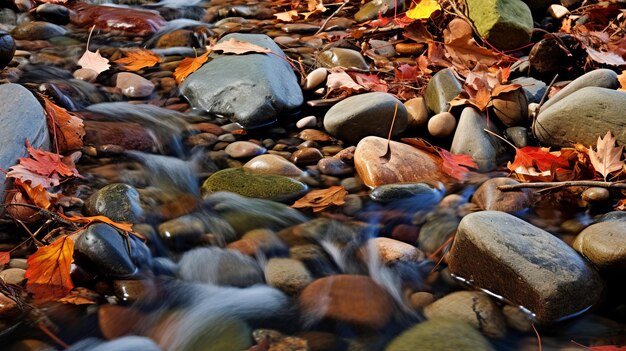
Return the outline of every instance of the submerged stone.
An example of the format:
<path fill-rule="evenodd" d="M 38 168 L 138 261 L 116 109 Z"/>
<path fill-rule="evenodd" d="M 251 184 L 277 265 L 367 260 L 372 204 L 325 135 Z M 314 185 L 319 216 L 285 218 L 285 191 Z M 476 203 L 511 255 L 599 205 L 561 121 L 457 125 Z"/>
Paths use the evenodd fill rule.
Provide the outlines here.
<path fill-rule="evenodd" d="M 288 177 L 269 174 L 251 173 L 241 168 L 222 169 L 212 175 L 203 183 L 202 188 L 203 193 L 208 194 L 213 192 L 228 191 L 244 196 L 255 198 L 266 199 L 278 201 L 290 201 L 302 195 L 307 189 L 306 185 L 298 181 Z"/>

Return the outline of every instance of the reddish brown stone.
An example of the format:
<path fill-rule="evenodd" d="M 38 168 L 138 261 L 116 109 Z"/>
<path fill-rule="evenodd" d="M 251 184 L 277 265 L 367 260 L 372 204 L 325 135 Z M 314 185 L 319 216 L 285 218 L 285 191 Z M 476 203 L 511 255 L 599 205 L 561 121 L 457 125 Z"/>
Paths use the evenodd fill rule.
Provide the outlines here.
<path fill-rule="evenodd" d="M 123 122 L 116 122 L 94 121 L 84 120 L 85 130 L 84 144 L 96 146 L 107 145 L 117 145 L 129 150 L 134 150 L 150 152 L 155 152 L 158 148 L 157 143 L 146 128 L 137 123 Z"/>
<path fill-rule="evenodd" d="M 117 34 L 128 35 L 146 36 L 151 35 L 158 31 L 166 22 L 157 12 L 153 11 L 130 8 L 121 8 L 117 7 L 94 5 L 81 2 L 69 7 L 76 13 L 71 17 L 71 22 L 80 26 L 87 27 L 95 25 L 98 30 Z"/>

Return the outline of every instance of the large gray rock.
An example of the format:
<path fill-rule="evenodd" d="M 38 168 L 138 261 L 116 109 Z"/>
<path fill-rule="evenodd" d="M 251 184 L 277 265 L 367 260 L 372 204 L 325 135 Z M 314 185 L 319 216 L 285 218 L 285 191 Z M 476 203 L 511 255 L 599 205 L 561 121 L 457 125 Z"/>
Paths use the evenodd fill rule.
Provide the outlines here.
<path fill-rule="evenodd" d="M 608 69 L 598 69 L 587 73 L 579 77 L 570 83 L 551 98 L 544 103 L 541 109 L 541 113 L 554 104 L 567 96 L 585 87 L 600 87 L 610 89 L 615 89 L 620 86 L 617 78 L 617 74 L 613 71 Z"/>
<path fill-rule="evenodd" d="M 0 126 L 0 142 L 4 145 L 0 149 L 0 168 L 6 170 L 17 163 L 18 158 L 23 157 L 27 155 L 25 144 L 26 139 L 35 148 L 42 148 L 48 150 L 50 141 L 46 121 L 43 109 L 35 97 L 25 88 L 17 84 L 5 84 L 0 86 Z M 3 194 L 5 187 L 4 180 L 0 182 L 0 194 Z"/>
<path fill-rule="evenodd" d="M 604 136 L 609 129 L 615 136 L 618 144 L 626 144 L 626 117 L 624 113 L 626 109 L 626 92 L 597 87 L 585 87 L 566 96 L 546 109 L 542 109 L 536 121 L 534 128 L 535 134 L 542 144 L 554 146 L 570 146 L 574 143 L 579 143 L 585 145 L 595 145 L 599 136 Z"/>
<path fill-rule="evenodd" d="M 465 216 L 459 226 L 448 260 L 450 273 L 472 282 L 475 286 L 486 289 L 528 309 L 536 315 L 536 319 L 542 323 L 554 322 L 573 315 L 586 309 L 597 302 L 603 290 L 603 285 L 598 275 L 583 258 L 565 243 L 549 233 L 509 214 L 496 211 L 482 211 Z"/>
<path fill-rule="evenodd" d="M 286 57 L 282 50 L 268 36 L 257 34 L 247 34 L 233 33 L 223 37 L 220 42 L 232 39 L 249 42 L 272 50 L 274 54 L 249 53 L 242 55 L 212 54 L 211 61 L 189 76 L 180 87 L 181 92 L 189 101 L 193 107 L 203 109 L 210 113 L 225 116 L 247 128 L 257 127 L 274 122 L 279 114 L 289 112 L 300 106 L 303 102 L 302 92 L 292 68 L 282 57 Z"/>
<path fill-rule="evenodd" d="M 506 50 L 518 48 L 526 44 L 530 41 L 531 35 L 533 28 L 533 20 L 531 12 L 528 6 L 520 0 L 468 0 L 469 16 L 474 23 L 480 35 L 484 37 L 490 44 L 501 50 Z"/>
<path fill-rule="evenodd" d="M 486 116 L 472 107 L 466 107 L 461 114 L 457 128 L 452 141 L 451 152 L 457 154 L 462 154 L 472 156 L 478 167 L 479 171 L 484 172 L 493 170 L 500 164 L 506 161 L 508 151 L 506 144 L 499 139 L 485 132 L 484 129 L 488 129 L 497 134 L 500 134 L 492 122 L 488 127 Z"/>
<path fill-rule="evenodd" d="M 355 144 L 364 137 L 371 136 L 387 137 L 392 124 L 395 109 L 397 105 L 396 119 L 394 124 L 392 136 L 400 133 L 405 130 L 408 125 L 408 113 L 404 105 L 391 94 L 379 92 L 369 93 L 350 97 L 338 103 L 328 110 L 324 118 L 324 127 L 327 132 L 341 139 Z"/>

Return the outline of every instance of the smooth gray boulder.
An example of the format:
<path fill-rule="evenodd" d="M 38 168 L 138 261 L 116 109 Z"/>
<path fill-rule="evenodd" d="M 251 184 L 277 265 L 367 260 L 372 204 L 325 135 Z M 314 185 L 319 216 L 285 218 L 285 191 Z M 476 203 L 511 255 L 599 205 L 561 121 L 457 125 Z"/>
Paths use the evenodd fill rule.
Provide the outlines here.
<path fill-rule="evenodd" d="M 597 87 L 584 87 L 566 96 L 540 112 L 534 126 L 534 132 L 539 141 L 544 145 L 570 147 L 576 142 L 587 146 L 596 144 L 598 137 L 604 136 L 610 130 L 620 145 L 626 144 L 626 92 Z"/>
<path fill-rule="evenodd" d="M 27 139 L 33 148 L 41 148 L 48 150 L 50 146 L 50 140 L 44 111 L 40 104 L 30 91 L 19 84 L 8 84 L 0 85 L 0 126 L 0 141 L 3 146 L 0 150 L 0 168 L 6 171 L 12 166 L 16 164 L 19 158 L 27 156 L 25 143 Z M 5 184 L 3 179 L 0 183 L 0 194 L 4 195 Z"/>
<path fill-rule="evenodd" d="M 223 42 L 232 39 L 248 42 L 259 46 L 271 49 L 274 54 L 250 53 L 241 55 L 225 54 L 212 54 L 209 62 L 185 79 L 179 89 L 194 108 L 202 109 L 212 114 L 224 116 L 246 128 L 260 127 L 274 122 L 280 114 L 287 113 L 296 109 L 303 103 L 303 95 L 296 76 L 292 68 L 286 60 L 283 51 L 267 35 L 233 33 L 223 37 L 219 42 Z"/>
<path fill-rule="evenodd" d="M 483 288 L 531 311 L 540 323 L 549 323 L 558 321 L 584 311 L 598 301 L 603 291 L 603 283 L 596 271 L 576 252 L 567 244 L 551 234 L 507 213 L 496 211 L 481 211 L 464 216 L 460 224 L 448 260 L 450 273 L 470 281 L 477 287 Z"/>
<path fill-rule="evenodd" d="M 540 111 L 542 112 L 546 110 L 551 106 L 569 95 L 585 87 L 600 87 L 610 89 L 616 89 L 620 85 L 615 72 L 608 69 L 598 69 L 587 73 L 579 77 L 570 83 L 551 98 L 543 104 Z"/>

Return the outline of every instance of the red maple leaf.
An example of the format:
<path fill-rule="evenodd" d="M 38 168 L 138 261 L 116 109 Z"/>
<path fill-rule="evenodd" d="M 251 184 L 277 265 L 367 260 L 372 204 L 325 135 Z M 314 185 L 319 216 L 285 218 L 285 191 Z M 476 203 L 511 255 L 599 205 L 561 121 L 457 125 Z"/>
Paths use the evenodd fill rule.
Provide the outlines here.
<path fill-rule="evenodd" d="M 549 171 L 560 168 L 566 169 L 569 168 L 568 160 L 560 156 L 550 153 L 546 148 L 526 146 L 522 148 L 516 148 L 516 155 L 513 163 L 509 163 L 507 166 L 509 170 L 514 171 L 521 166 L 525 168 L 529 168 L 531 167 L 535 168 L 540 172 Z"/>

